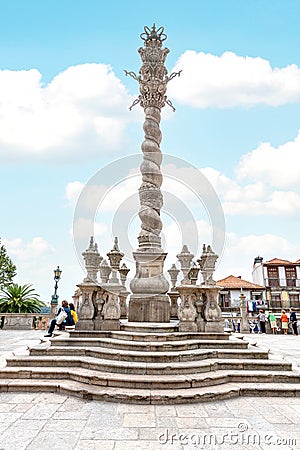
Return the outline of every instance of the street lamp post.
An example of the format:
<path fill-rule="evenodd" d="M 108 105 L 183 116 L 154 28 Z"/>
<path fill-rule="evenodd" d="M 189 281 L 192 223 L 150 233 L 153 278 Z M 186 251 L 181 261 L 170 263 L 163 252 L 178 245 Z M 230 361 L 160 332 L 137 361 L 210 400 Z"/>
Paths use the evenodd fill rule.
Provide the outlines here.
<path fill-rule="evenodd" d="M 60 280 L 62 271 L 59 267 L 58 265 L 56 269 L 54 269 L 54 279 L 55 283 L 54 288 L 54 293 L 51 298 L 51 305 L 50 318 L 56 317 L 55 316 L 58 303 L 58 299 L 59 297 L 57 293 L 58 287 L 58 281 Z"/>

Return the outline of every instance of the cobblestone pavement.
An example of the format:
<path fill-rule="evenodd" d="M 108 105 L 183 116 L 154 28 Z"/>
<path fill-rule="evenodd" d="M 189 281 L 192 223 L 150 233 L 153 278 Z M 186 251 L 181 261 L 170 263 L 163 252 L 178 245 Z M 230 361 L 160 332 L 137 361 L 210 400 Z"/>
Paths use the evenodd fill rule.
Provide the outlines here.
<path fill-rule="evenodd" d="M 300 449 L 300 398 L 264 398 L 250 397 L 196 404 L 170 405 L 138 405 L 88 401 L 61 395 L 45 393 L 0 393 L 0 449 L 11 450 L 93 449 L 102 450 L 152 450 L 203 449 L 207 450 L 244 449 Z M 300 337 L 277 335 L 246 335 L 251 342 L 264 349 L 269 348 L 271 357 L 282 358 L 293 361 L 296 368 L 300 366 Z M 34 331 L 11 331 L 0 330 L 0 356 L 2 367 L 5 356 L 12 353 L 23 354 L 27 352 L 27 344 L 37 342 L 44 332 Z"/>

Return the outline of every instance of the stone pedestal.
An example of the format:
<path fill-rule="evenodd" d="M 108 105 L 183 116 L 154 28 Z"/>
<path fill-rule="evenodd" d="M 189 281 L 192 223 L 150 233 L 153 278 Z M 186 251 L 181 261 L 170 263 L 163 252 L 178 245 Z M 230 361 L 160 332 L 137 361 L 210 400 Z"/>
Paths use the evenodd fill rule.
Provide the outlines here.
<path fill-rule="evenodd" d="M 101 331 L 119 331 L 120 329 L 120 323 L 119 319 L 107 319 L 101 322 Z"/>
<path fill-rule="evenodd" d="M 165 295 L 169 288 L 169 284 L 163 274 L 163 264 L 167 254 L 150 249 L 147 251 L 139 251 L 132 253 L 136 263 L 136 274 L 130 283 L 130 287 L 133 294 L 130 296 L 128 316 L 128 321 L 141 322 L 170 322 L 170 302 L 169 297 Z"/>
<path fill-rule="evenodd" d="M 170 301 L 167 295 L 142 296 L 138 295 L 131 295 L 129 305 L 128 322 L 170 322 Z"/>

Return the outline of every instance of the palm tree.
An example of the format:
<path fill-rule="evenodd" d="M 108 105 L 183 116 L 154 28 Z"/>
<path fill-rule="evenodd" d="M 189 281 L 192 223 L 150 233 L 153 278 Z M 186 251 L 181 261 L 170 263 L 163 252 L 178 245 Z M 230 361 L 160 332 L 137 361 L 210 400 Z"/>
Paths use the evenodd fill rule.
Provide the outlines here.
<path fill-rule="evenodd" d="M 46 304 L 39 300 L 39 294 L 35 293 L 31 285 L 19 285 L 15 283 L 7 286 L 0 291 L 0 313 L 39 313 L 41 308 Z"/>

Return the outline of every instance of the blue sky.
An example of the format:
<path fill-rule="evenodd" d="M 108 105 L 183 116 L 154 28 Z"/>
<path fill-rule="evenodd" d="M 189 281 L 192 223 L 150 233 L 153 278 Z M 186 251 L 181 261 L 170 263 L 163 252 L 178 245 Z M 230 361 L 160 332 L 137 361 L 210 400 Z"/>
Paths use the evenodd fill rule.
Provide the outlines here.
<path fill-rule="evenodd" d="M 53 269 L 59 264 L 63 271 L 59 287 L 60 299 L 69 299 L 84 275 L 77 257 L 71 232 L 79 193 L 97 173 L 99 177 L 108 164 L 141 152 L 143 112 L 138 105 L 131 113 L 127 109 L 138 93 L 138 85 L 124 74 L 124 68 L 138 72 L 141 64 L 137 49 L 143 44 L 139 37 L 144 26 L 163 25 L 168 38 L 165 45 L 171 50 L 165 63 L 169 71 L 182 69 L 182 77 L 169 83 L 168 94 L 176 108 L 175 114 L 165 107 L 161 127 L 163 134 L 162 151 L 199 168 L 214 188 L 223 206 L 226 238 L 216 276 L 239 275 L 250 280 L 253 258 L 259 254 L 267 260 L 276 257 L 293 260 L 300 258 L 299 222 L 300 200 L 299 184 L 300 118 L 300 36 L 299 25 L 300 5 L 298 1 L 187 1 L 183 3 L 152 1 L 150 6 L 135 2 L 59 1 L 0 1 L 0 156 L 1 216 L 0 235 L 18 269 L 17 282 L 33 284 L 47 303 L 53 292 Z M 113 247 L 112 224 L 120 203 L 120 191 L 111 192 L 96 214 L 96 237 L 102 257 Z M 173 172 L 180 182 L 171 186 L 168 179 L 164 186 L 189 205 L 199 232 L 199 242 L 210 240 L 212 220 L 180 185 L 185 179 L 178 167 Z M 166 234 L 170 242 L 170 266 L 174 255 L 181 250 L 180 227 L 174 225 L 182 219 L 167 211 L 163 214 Z M 138 188 L 137 176 L 120 184 L 124 202 Z M 131 224 L 128 228 L 132 247 L 136 247 L 135 237 L 139 226 L 133 203 Z M 191 249 L 199 257 L 199 248 Z"/>

